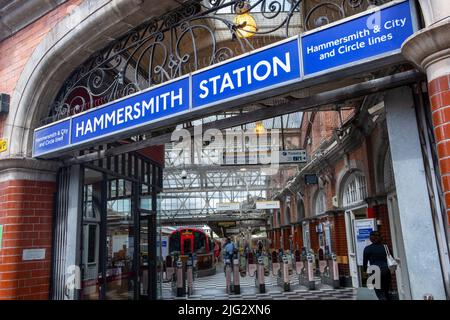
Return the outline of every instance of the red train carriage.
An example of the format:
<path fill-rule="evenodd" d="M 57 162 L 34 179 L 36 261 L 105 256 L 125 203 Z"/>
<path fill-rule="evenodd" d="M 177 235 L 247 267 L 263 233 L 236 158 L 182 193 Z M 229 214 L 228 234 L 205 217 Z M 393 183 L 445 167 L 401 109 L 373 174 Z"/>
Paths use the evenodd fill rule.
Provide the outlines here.
<path fill-rule="evenodd" d="M 177 254 L 180 255 L 182 261 L 185 262 L 190 254 L 195 254 L 197 259 L 197 264 L 198 276 L 203 276 L 210 275 L 215 273 L 214 252 L 214 243 L 210 237 L 202 230 L 196 228 L 186 227 L 184 228 L 180 228 L 170 234 L 169 239 L 169 252 L 172 257 Z"/>

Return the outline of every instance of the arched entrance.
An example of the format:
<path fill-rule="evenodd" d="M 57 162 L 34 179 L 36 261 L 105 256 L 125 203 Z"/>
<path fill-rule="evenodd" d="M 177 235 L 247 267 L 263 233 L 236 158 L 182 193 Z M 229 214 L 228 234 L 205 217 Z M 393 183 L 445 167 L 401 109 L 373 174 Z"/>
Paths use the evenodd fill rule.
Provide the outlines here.
<path fill-rule="evenodd" d="M 362 282 L 361 276 L 362 274 L 361 268 L 363 260 L 362 253 L 366 243 L 361 242 L 358 232 L 358 224 L 367 219 L 367 204 L 365 200 L 367 196 L 367 185 L 365 176 L 361 171 L 357 170 L 352 172 L 347 173 L 342 182 L 341 193 L 340 197 L 342 206 L 345 210 L 346 234 L 348 251 L 350 275 L 352 280 L 352 284 L 355 288 L 361 286 Z M 376 229 L 376 225 L 372 223 L 370 228 Z"/>

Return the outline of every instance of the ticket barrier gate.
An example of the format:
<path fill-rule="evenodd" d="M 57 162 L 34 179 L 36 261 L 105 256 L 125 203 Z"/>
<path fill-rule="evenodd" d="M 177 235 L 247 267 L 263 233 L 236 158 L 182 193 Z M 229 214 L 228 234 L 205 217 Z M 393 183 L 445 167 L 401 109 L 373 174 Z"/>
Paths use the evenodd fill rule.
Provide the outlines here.
<path fill-rule="evenodd" d="M 258 257 L 257 263 L 255 263 L 253 253 L 250 252 L 248 255 L 248 273 L 250 277 L 255 277 L 255 287 L 258 289 L 259 293 L 264 293 L 266 292 L 265 283 L 265 271 L 264 256 L 266 259 L 268 263 L 268 260 L 265 255 Z"/>
<path fill-rule="evenodd" d="M 167 256 L 166 259 L 163 264 L 163 281 L 167 282 L 171 282 L 173 280 L 175 272 L 175 269 L 173 265 L 173 261 L 171 256 Z"/>
<path fill-rule="evenodd" d="M 308 290 L 315 290 L 316 288 L 315 284 L 314 267 L 314 254 L 309 253 L 305 256 L 300 257 L 300 255 L 297 251 L 295 255 L 296 262 L 296 266 L 295 271 L 298 276 L 299 280 L 299 284 L 308 288 Z"/>
<path fill-rule="evenodd" d="M 178 297 L 182 297 L 186 295 L 186 284 L 185 286 L 186 278 L 184 274 L 183 265 L 182 260 L 178 260 L 176 263 L 176 267 L 174 275 L 172 282 L 172 289 L 173 295 L 177 296 Z"/>
<path fill-rule="evenodd" d="M 226 287 L 226 293 L 230 294 L 233 292 L 232 277 L 232 259 L 228 258 L 225 258 L 224 261 L 225 265 L 225 269 Z"/>
<path fill-rule="evenodd" d="M 194 293 L 194 287 L 193 283 L 194 279 L 194 267 L 193 263 L 194 263 L 192 259 L 188 259 L 186 263 L 186 269 L 187 287 L 187 294 L 189 295 L 193 295 Z"/>
<path fill-rule="evenodd" d="M 324 260 L 319 260 L 319 265 L 320 275 L 322 283 L 331 286 L 335 289 L 341 288 L 340 287 L 339 272 L 338 268 L 337 257 L 334 253 L 326 259 Z"/>
<path fill-rule="evenodd" d="M 258 288 L 260 293 L 264 293 L 266 292 L 265 283 L 265 272 L 264 259 L 263 257 L 259 257 L 258 260 L 256 276 L 256 282 L 257 288 Z"/>
<path fill-rule="evenodd" d="M 233 261 L 233 290 L 234 294 L 240 294 L 240 279 L 239 260 L 238 258 L 234 258 Z"/>
<path fill-rule="evenodd" d="M 284 291 L 290 291 L 290 285 L 289 268 L 288 259 L 286 255 L 281 256 L 281 262 L 282 263 L 278 262 L 278 257 L 275 251 L 272 254 L 272 271 L 273 275 L 277 277 L 277 284 L 282 287 Z"/>

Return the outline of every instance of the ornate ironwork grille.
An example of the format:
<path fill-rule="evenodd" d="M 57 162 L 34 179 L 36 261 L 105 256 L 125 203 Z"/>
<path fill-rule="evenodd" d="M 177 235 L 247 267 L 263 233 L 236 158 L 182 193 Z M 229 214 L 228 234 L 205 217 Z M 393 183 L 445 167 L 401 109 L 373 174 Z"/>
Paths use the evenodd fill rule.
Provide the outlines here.
<path fill-rule="evenodd" d="M 313 0 L 188 0 L 177 9 L 160 17 L 154 18 L 137 27 L 92 56 L 72 73 L 60 90 L 43 123 L 50 123 L 101 105 L 180 76 L 217 63 L 287 37 L 343 18 L 364 10 L 371 5 L 377 5 L 389 1 L 355 0 L 323 1 Z M 237 25 L 233 19 L 244 7 L 253 15 L 258 27 L 251 38 L 241 38 L 238 33 L 242 25 Z"/>

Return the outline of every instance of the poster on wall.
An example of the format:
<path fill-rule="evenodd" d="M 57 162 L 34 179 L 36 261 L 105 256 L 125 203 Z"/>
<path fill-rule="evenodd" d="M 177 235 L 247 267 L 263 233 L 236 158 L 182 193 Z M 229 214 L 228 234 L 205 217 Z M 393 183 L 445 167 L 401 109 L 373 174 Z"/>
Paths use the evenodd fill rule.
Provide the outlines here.
<path fill-rule="evenodd" d="M 328 222 L 324 224 L 325 243 L 325 254 L 331 254 L 332 245 L 331 240 L 331 233 L 330 226 L 329 222 Z"/>
<path fill-rule="evenodd" d="M 168 254 L 168 241 L 169 237 L 167 236 L 161 236 L 161 254 L 164 261 Z"/>
<path fill-rule="evenodd" d="M 370 233 L 376 230 L 376 219 L 359 219 L 354 221 L 354 230 L 356 249 L 357 262 L 358 266 L 363 266 L 363 253 L 365 247 L 371 244 L 370 239 Z"/>

